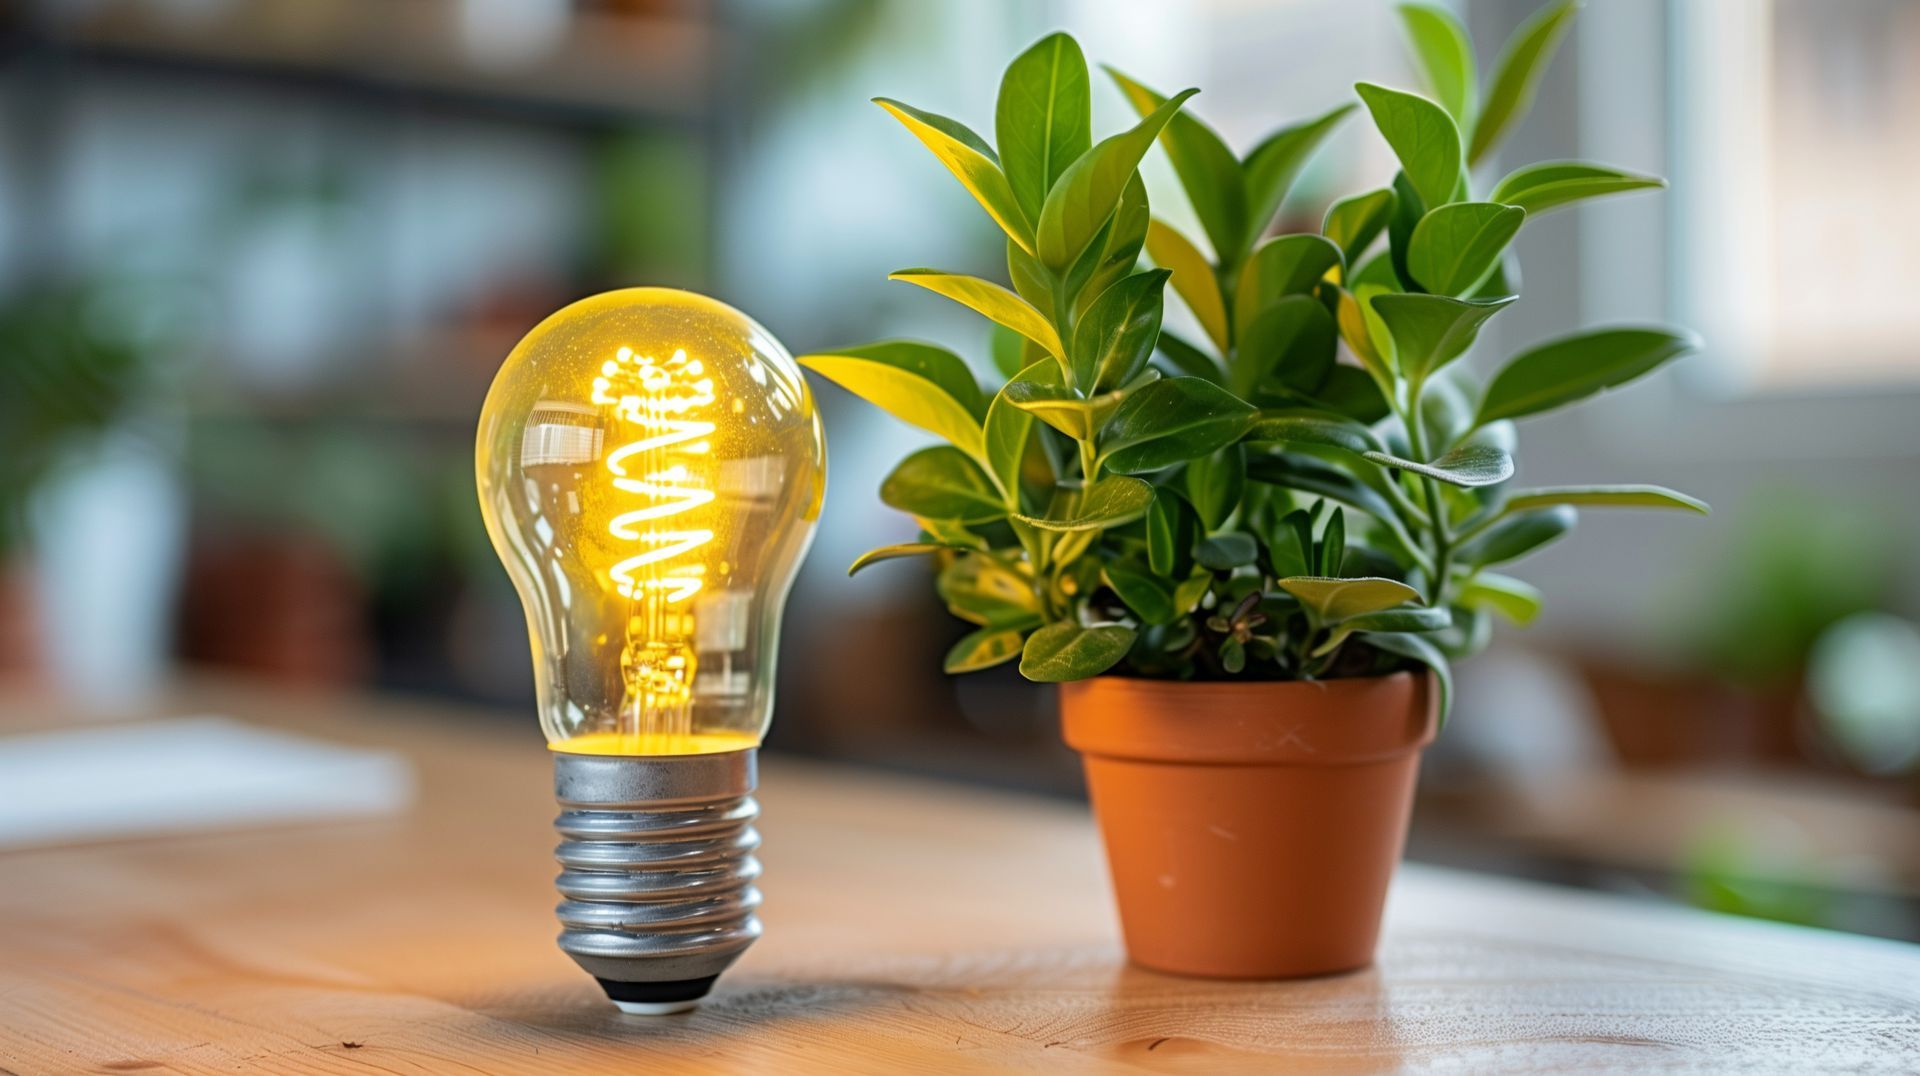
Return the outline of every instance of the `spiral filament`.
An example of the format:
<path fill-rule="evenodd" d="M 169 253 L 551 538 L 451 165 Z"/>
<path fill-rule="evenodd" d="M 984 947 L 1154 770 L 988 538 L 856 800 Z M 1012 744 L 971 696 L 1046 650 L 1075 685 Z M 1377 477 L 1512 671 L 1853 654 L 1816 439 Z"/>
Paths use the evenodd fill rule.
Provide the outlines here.
<path fill-rule="evenodd" d="M 701 590 L 706 569 L 698 552 L 715 539 L 712 529 L 697 526 L 699 509 L 715 500 L 703 469 L 716 425 L 699 414 L 715 401 L 714 383 L 701 364 L 679 348 L 664 363 L 622 346 L 593 381 L 592 403 L 612 408 L 615 420 L 633 428 L 637 437 L 609 451 L 604 459 L 615 490 L 640 497 L 635 507 L 614 516 L 607 525 L 612 536 L 635 551 L 608 569 L 615 590 L 631 602 L 622 665 L 628 693 L 621 712 L 626 735 L 683 734 L 690 728 L 692 691 L 696 670 L 693 615 L 688 601 Z M 609 440 L 619 440 L 612 426 Z"/>

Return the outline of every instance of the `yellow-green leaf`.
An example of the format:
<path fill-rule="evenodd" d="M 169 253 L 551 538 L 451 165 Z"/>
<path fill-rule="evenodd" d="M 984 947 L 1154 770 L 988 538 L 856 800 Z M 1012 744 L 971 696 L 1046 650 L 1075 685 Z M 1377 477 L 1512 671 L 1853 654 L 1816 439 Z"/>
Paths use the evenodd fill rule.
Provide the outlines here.
<path fill-rule="evenodd" d="M 1624 485 L 1572 486 L 1535 489 L 1516 492 L 1505 503 L 1504 512 L 1508 514 L 1553 505 L 1640 507 L 1688 510 L 1704 516 L 1711 512 L 1705 501 L 1659 486 L 1622 484 Z"/>
<path fill-rule="evenodd" d="M 949 675 L 977 671 L 998 665 L 1022 655 L 1024 640 L 1020 630 L 984 627 L 966 635 L 949 650 L 944 662 L 944 669 Z"/>
<path fill-rule="evenodd" d="M 1035 342 L 1064 364 L 1067 356 L 1059 335 L 1047 317 L 1017 294 L 995 283 L 980 278 L 923 268 L 894 271 L 888 279 L 911 283 L 956 301 Z"/>
<path fill-rule="evenodd" d="M 1086 627 L 1071 621 L 1063 621 L 1043 627 L 1027 639 L 1019 671 L 1028 679 L 1040 682 L 1057 682 L 1084 679 L 1105 671 L 1121 660 L 1132 646 L 1135 636 L 1134 631 L 1121 625 L 1109 624 Z"/>
<path fill-rule="evenodd" d="M 1321 623 L 1334 623 L 1361 615 L 1421 601 L 1420 593 L 1403 582 L 1380 577 L 1337 578 L 1308 576 L 1296 576 L 1278 580 L 1277 584 L 1315 613 Z"/>
<path fill-rule="evenodd" d="M 798 362 L 901 420 L 943 438 L 976 459 L 984 459 L 984 443 L 976 405 L 979 391 L 960 359 L 934 346 L 900 341 L 801 356 Z M 971 389 L 971 398 L 963 398 Z"/>
<path fill-rule="evenodd" d="M 1061 375 L 1058 365 L 1049 359 L 1043 359 L 1018 372 L 1014 379 L 997 394 L 989 407 L 984 426 L 985 455 L 989 473 L 995 480 L 1009 509 L 1017 510 L 1019 506 L 1020 471 L 1027 448 L 1033 415 L 1010 400 L 1008 390 L 1015 384 L 1057 385 Z"/>
<path fill-rule="evenodd" d="M 963 125 L 946 117 L 920 110 L 888 98 L 874 98 L 875 102 L 892 114 L 936 156 L 975 198 L 1011 239 L 1030 253 L 1036 248 L 1032 228 L 1011 187 L 985 143 Z"/>
<path fill-rule="evenodd" d="M 1247 228 L 1246 182 L 1238 160 L 1217 133 L 1191 114 L 1183 112 L 1175 116 L 1158 137 L 1217 255 L 1236 251 Z M 1141 117 L 1147 116 L 1166 102 L 1163 96 L 1109 66 L 1106 70 Z"/>
<path fill-rule="evenodd" d="M 1516 625 L 1527 626 L 1538 616 L 1544 599 L 1538 589 L 1516 578 L 1489 572 L 1482 572 L 1475 575 L 1461 590 L 1458 597 L 1459 603 L 1471 609 L 1495 611 Z"/>
<path fill-rule="evenodd" d="M 1042 530 L 1066 532 L 1108 528 L 1130 522 L 1143 516 L 1154 499 L 1153 487 L 1139 479 L 1116 475 L 1101 478 L 1070 501 L 1071 511 L 1040 517 L 1021 515 L 1014 516 L 1022 522 Z"/>
<path fill-rule="evenodd" d="M 866 567 L 886 560 L 925 555 L 931 555 L 963 548 L 932 542 L 915 542 L 889 545 L 876 548 L 860 555 L 848 568 L 848 576 L 853 576 Z"/>
<path fill-rule="evenodd" d="M 1153 262 L 1171 271 L 1171 285 L 1193 314 L 1222 355 L 1230 348 L 1225 304 L 1212 267 L 1204 254 L 1175 229 L 1155 218 L 1149 225 L 1145 248 Z"/>

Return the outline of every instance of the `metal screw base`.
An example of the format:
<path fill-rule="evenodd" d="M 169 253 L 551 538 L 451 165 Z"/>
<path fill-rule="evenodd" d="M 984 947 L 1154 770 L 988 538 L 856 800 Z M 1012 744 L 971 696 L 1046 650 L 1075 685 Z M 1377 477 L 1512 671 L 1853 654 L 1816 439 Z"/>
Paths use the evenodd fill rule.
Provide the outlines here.
<path fill-rule="evenodd" d="M 561 949 L 598 980 L 622 1011 L 645 1014 L 685 1011 L 706 995 L 714 980 L 759 936 L 758 835 L 754 828 L 757 750 L 663 758 L 555 754 L 555 788 L 562 810 L 555 824 L 563 839 L 557 849 Z"/>

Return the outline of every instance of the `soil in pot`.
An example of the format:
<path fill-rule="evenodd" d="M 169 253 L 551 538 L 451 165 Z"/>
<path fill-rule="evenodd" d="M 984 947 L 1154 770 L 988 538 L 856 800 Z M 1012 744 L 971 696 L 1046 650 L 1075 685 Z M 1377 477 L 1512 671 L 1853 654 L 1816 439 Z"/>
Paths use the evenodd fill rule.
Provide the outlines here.
<path fill-rule="evenodd" d="M 1061 685 L 1064 738 L 1083 755 L 1092 803 L 1103 834 L 1129 955 L 1144 967 L 1180 974 L 1225 978 L 1292 978 L 1356 969 L 1372 962 L 1386 891 L 1404 843 L 1421 751 L 1437 728 L 1437 691 L 1430 676 L 1401 673 L 1379 678 L 1285 683 L 1188 683 L 1108 677 Z"/>

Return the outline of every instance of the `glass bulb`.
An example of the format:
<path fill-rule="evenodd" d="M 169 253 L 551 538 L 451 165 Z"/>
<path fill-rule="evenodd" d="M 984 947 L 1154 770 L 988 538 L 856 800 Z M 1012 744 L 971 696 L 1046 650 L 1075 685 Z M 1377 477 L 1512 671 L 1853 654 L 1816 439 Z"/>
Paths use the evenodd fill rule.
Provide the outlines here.
<path fill-rule="evenodd" d="M 546 318 L 513 349 L 495 378 L 482 411 L 476 447 L 477 480 L 487 529 L 526 609 L 543 731 L 556 752 L 634 756 L 699 754 L 757 747 L 771 719 L 778 634 L 786 596 L 820 512 L 825 482 L 823 434 L 809 390 L 792 356 L 759 324 L 717 300 L 669 288 L 631 288 L 585 298 Z"/>

